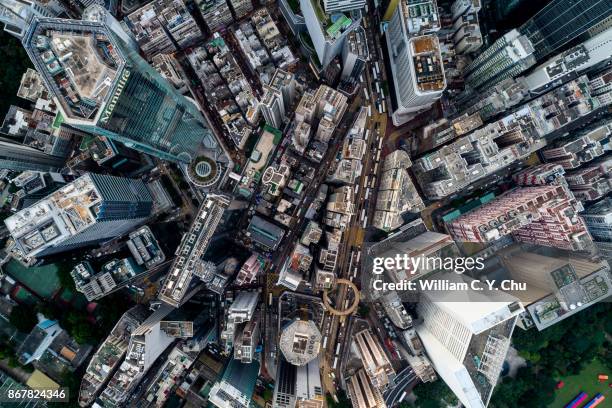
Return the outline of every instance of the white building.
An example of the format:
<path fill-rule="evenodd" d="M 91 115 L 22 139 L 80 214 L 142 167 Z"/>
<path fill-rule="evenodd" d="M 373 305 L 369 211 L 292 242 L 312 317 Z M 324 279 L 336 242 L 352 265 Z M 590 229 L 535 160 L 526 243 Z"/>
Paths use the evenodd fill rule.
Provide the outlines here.
<path fill-rule="evenodd" d="M 329 14 L 340 11 L 347 11 L 352 10 L 359 9 L 363 8 L 366 4 L 366 0 L 324 0 L 323 3 L 325 12 Z"/>
<path fill-rule="evenodd" d="M 502 369 L 503 363 L 510 345 L 510 339 L 518 317 L 524 310 L 519 301 L 515 298 L 502 292 L 478 292 L 467 289 L 457 296 L 458 291 L 439 291 L 422 294 L 418 309 L 419 316 L 423 319 L 423 323 L 416 328 L 428 356 L 437 372 L 466 408 L 483 408 L 487 406 Z M 469 285 L 471 278 L 453 273 L 435 275 L 433 279 L 446 279 L 450 282 Z"/>
<path fill-rule="evenodd" d="M 430 1 L 425 4 L 413 4 L 407 0 L 399 1 L 398 6 L 390 20 L 386 37 L 392 77 L 393 90 L 397 106 L 393 106 L 392 118 L 394 125 L 398 126 L 410 120 L 417 114 L 429 108 L 434 102 L 440 98 L 446 87 L 446 82 L 438 38 L 434 35 L 427 35 L 440 29 L 439 17 L 435 1 Z"/>
<path fill-rule="evenodd" d="M 324 12 L 318 0 L 300 0 L 300 7 L 305 20 L 306 26 L 313 43 L 320 65 L 320 69 L 325 69 L 333 59 L 341 54 L 344 44 L 346 38 L 348 33 L 360 26 L 360 18 L 354 19 L 353 15 L 349 16 L 342 14 L 332 23 L 330 16 Z"/>

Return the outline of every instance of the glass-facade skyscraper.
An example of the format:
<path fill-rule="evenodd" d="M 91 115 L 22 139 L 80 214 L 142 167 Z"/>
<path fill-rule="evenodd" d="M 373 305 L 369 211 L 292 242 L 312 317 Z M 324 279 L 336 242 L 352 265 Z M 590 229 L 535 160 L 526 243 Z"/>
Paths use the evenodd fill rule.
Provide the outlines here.
<path fill-rule="evenodd" d="M 197 157 L 206 156 L 213 172 L 219 173 L 221 165 L 229 162 L 226 152 L 209 128 L 207 122 L 194 103 L 179 93 L 158 74 L 138 53 L 136 49 L 126 43 L 117 29 L 106 22 L 34 17 L 22 41 L 37 70 L 43 78 L 47 86 L 58 100 L 60 112 L 64 121 L 74 127 L 110 138 L 142 152 L 170 161 L 187 163 Z"/>
<path fill-rule="evenodd" d="M 518 29 L 523 34 L 527 36 L 531 42 L 535 51 L 536 59 L 541 60 L 564 45 L 582 35 L 599 24 L 611 24 L 612 0 L 553 0 L 534 16 Z"/>

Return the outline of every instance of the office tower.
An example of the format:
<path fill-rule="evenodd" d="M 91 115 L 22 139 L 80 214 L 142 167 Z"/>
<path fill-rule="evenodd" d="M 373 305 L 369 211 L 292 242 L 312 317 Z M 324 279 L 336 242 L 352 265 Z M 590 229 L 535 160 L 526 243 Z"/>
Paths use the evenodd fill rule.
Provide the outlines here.
<path fill-rule="evenodd" d="M 359 27 L 361 18 L 360 14 L 356 13 L 352 14 L 337 12 L 332 20 L 330 15 L 323 10 L 320 0 L 300 0 L 300 7 L 305 21 L 306 27 L 311 38 L 318 58 L 319 65 L 316 69 L 324 70 L 336 56 L 341 54 L 346 38 L 351 31 Z"/>
<path fill-rule="evenodd" d="M 255 243 L 267 250 L 275 250 L 280 243 L 285 233 L 284 229 L 256 215 L 254 215 L 249 224 L 247 231 L 247 236 Z"/>
<path fill-rule="evenodd" d="M 201 258 L 205 253 L 226 209 L 230 204 L 230 198 L 221 195 L 208 194 L 202 204 L 188 232 L 184 235 L 177 251 L 177 255 L 163 283 L 158 296 L 159 300 L 175 307 L 180 306 L 184 300 L 190 286 L 195 269 L 201 262 Z"/>
<path fill-rule="evenodd" d="M 155 0 L 129 14 L 125 19 L 125 23 L 133 34 L 138 45 L 148 59 L 158 54 L 171 53 L 177 51 L 177 47 L 183 49 L 193 44 L 199 40 L 203 39 L 202 33 L 183 2 L 179 0 Z"/>
<path fill-rule="evenodd" d="M 213 385 L 208 396 L 208 401 L 216 407 L 221 408 L 233 407 L 234 408 L 248 408 L 252 406 L 252 397 L 258 377 L 260 365 L 258 361 L 247 364 L 242 363 L 235 359 L 230 359 L 221 379 Z"/>
<path fill-rule="evenodd" d="M 310 320 L 302 320 L 296 319 L 283 328 L 279 341 L 279 347 L 285 359 L 291 364 L 297 366 L 303 366 L 318 358 L 321 347 L 322 336 L 314 321 Z"/>
<path fill-rule="evenodd" d="M 229 353 L 234 345 L 234 340 L 236 336 L 239 325 L 246 322 L 253 320 L 259 299 L 259 292 L 240 292 L 234 300 L 226 313 L 226 317 L 225 326 L 220 335 L 221 342 L 224 346 L 225 352 Z"/>
<path fill-rule="evenodd" d="M 489 242 L 494 241 L 508 234 L 512 234 L 514 238 L 522 242 L 554 247 L 571 250 L 585 250 L 593 242 L 583 222 L 577 213 L 582 210 L 582 205 L 574 199 L 565 185 L 540 185 L 536 187 L 522 187 L 512 190 L 473 210 L 466 213 L 446 224 L 449 232 L 456 240 L 471 242 Z"/>
<path fill-rule="evenodd" d="M 337 12 L 353 10 L 359 9 L 363 8 L 366 4 L 366 0 L 323 0 L 323 6 L 325 13 L 330 14 Z"/>
<path fill-rule="evenodd" d="M 535 15 L 519 28 L 520 33 L 528 37 L 533 45 L 535 58 L 539 60 L 558 50 L 566 44 L 585 34 L 593 28 L 609 20 L 612 15 L 612 9 L 609 0 L 584 0 L 580 1 L 566 0 L 553 0 Z"/>
<path fill-rule="evenodd" d="M 319 370 L 320 366 L 320 359 L 318 357 L 307 364 L 302 366 L 296 366 L 291 364 L 281 357 L 279 361 L 276 373 L 276 379 L 272 403 L 272 408 L 322 408 L 324 403 L 321 382 L 321 378 Z"/>
<path fill-rule="evenodd" d="M 230 24 L 234 21 L 230 10 L 226 0 L 197 0 L 196 3 L 205 22 L 211 33 L 216 31 L 221 28 Z"/>
<path fill-rule="evenodd" d="M 364 369 L 359 369 L 347 382 L 347 392 L 353 408 L 386 408 L 387 406 L 379 389 L 373 387 L 366 374 Z"/>
<path fill-rule="evenodd" d="M 609 51 L 609 45 L 612 41 L 612 26 L 593 37 L 563 52 L 552 57 L 545 62 L 533 69 L 530 73 L 520 80 L 531 93 L 538 94 L 548 91 L 553 87 L 591 69 L 595 69 L 603 65 L 612 58 Z"/>
<path fill-rule="evenodd" d="M 105 175 L 87 174 L 82 176 L 32 205 L 5 219 L 5 223 L 18 248 L 26 258 L 34 258 L 96 244 L 122 235 L 146 220 L 151 214 L 153 203 L 150 193 L 142 181 Z"/>
<path fill-rule="evenodd" d="M 370 330 L 366 329 L 355 334 L 354 339 L 354 344 L 356 348 L 372 386 L 380 390 L 385 390 L 395 375 L 395 372 L 389 361 L 389 360 L 379 342 L 375 340 Z"/>
<path fill-rule="evenodd" d="M 48 17 L 55 17 L 61 13 L 63 9 L 57 1 L 53 0 L 46 2 L 35 0 L 3 0 L 0 4 L 0 23 L 4 23 L 4 30 L 8 33 L 20 39 L 23 37 L 28 27 L 29 21 L 33 16 Z"/>
<path fill-rule="evenodd" d="M 494 85 L 503 80 L 508 78 L 515 77 L 537 63 L 534 54 L 535 48 L 530 39 L 525 35 L 521 35 L 518 30 L 511 30 L 486 49 L 471 63 L 465 69 L 464 74 L 466 82 L 470 87 L 478 90 L 482 90 Z"/>
<path fill-rule="evenodd" d="M 417 332 L 427 353 L 436 371 L 466 408 L 485 408 L 488 404 L 502 369 L 503 364 L 510 345 L 510 340 L 519 314 L 523 312 L 523 308 L 517 299 L 502 292 L 474 291 L 467 289 L 464 293 L 468 301 L 462 301 L 449 291 L 424 292 L 418 306 L 418 314 L 424 321 L 417 328 Z M 469 285 L 471 278 L 453 273 L 441 275 L 453 282 Z"/>
<path fill-rule="evenodd" d="M 45 172 L 57 172 L 65 165 L 65 159 L 60 157 L 50 155 L 32 147 L 20 144 L 8 139 L 0 137 L 0 169 L 4 169 L 16 171 L 25 171 L 29 170 Z"/>
<path fill-rule="evenodd" d="M 142 152 L 175 162 L 189 162 L 198 155 L 209 158 L 208 174 L 223 174 L 225 170 L 220 163 L 229 160 L 225 152 L 208 127 L 207 122 L 193 103 L 181 95 L 116 34 L 108 25 L 99 22 L 40 18 L 35 18 L 23 39 L 24 47 L 49 90 L 58 102 L 59 114 L 64 122 L 76 128 L 115 140 Z"/>
<path fill-rule="evenodd" d="M 412 326 L 412 317 L 406 310 L 397 292 L 395 291 L 389 291 L 382 296 L 381 303 L 386 314 L 394 325 L 402 329 L 407 329 Z"/>
<path fill-rule="evenodd" d="M 607 197 L 607 198 L 587 207 L 586 209 L 581 215 L 590 233 L 596 241 L 612 242 L 612 197 Z"/>
<path fill-rule="evenodd" d="M 343 81 L 353 80 L 356 84 L 364 69 L 369 56 L 366 33 L 363 27 L 359 27 L 348 34 L 342 53 L 342 62 L 343 68 L 341 78 Z"/>
<path fill-rule="evenodd" d="M 420 212 L 425 206 L 408 173 L 408 169 L 412 164 L 408 154 L 402 150 L 396 150 L 385 157 L 380 181 L 376 203 L 376 209 L 373 220 L 373 226 L 386 231 L 391 231 L 401 226 L 404 222 L 402 216 L 408 212 Z"/>
<path fill-rule="evenodd" d="M 501 251 L 498 255 L 502 265 L 507 269 L 511 278 L 516 282 L 525 284 L 524 289 L 508 292 L 521 300 L 529 316 L 521 319 L 521 325 L 525 328 L 535 325 L 538 330 L 543 330 L 574 314 L 579 312 L 608 297 L 612 286 L 612 277 L 609 264 L 605 261 L 598 261 L 578 258 L 573 256 L 547 256 L 525 251 L 518 246 L 512 246 Z"/>
<path fill-rule="evenodd" d="M 387 51 L 392 77 L 393 109 L 392 118 L 394 125 L 398 126 L 404 124 L 420 112 L 427 109 L 440 98 L 446 86 L 446 82 L 438 38 L 431 34 L 440 29 L 440 24 L 437 6 L 434 0 L 424 1 L 402 0 L 398 5 L 390 20 L 386 35 Z"/>
<path fill-rule="evenodd" d="M 282 129 L 284 121 L 287 119 L 287 114 L 294 101 L 297 94 L 296 83 L 294 75 L 283 70 L 277 69 L 269 84 L 264 86 L 264 94 L 260 102 L 259 107 L 266 122 L 273 127 L 277 129 Z"/>

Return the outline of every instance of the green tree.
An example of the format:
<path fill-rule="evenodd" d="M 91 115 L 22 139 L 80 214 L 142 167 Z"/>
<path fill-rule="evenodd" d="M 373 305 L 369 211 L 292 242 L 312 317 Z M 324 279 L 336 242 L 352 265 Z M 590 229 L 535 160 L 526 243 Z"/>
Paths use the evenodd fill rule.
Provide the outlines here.
<path fill-rule="evenodd" d="M 36 313 L 34 309 L 21 305 L 16 305 L 12 310 L 9 320 L 12 325 L 20 331 L 25 333 L 29 333 L 34 327 L 38 323 Z"/>
<path fill-rule="evenodd" d="M 431 382 L 418 384 L 413 390 L 416 397 L 416 407 L 423 408 L 443 408 L 449 405 L 455 405 L 458 401 L 456 397 L 442 380 Z"/>

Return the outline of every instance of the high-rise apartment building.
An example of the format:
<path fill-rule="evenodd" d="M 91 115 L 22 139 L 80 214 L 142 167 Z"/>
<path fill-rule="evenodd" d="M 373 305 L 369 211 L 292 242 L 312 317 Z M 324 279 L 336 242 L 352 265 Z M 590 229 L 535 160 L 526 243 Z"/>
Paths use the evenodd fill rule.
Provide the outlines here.
<path fill-rule="evenodd" d="M 107 24 L 98 22 L 42 18 L 34 18 L 22 42 L 27 52 L 50 92 L 58 102 L 59 115 L 68 124 L 79 129 L 110 138 L 142 152 L 175 162 L 189 162 L 197 156 L 209 157 L 208 173 L 224 174 L 228 158 L 223 148 L 210 130 L 206 121 L 195 105 L 179 93 L 113 31 Z"/>
<path fill-rule="evenodd" d="M 511 233 L 518 241 L 572 250 L 584 250 L 593 242 L 583 222 L 577 213 L 582 210 L 582 205 L 576 201 L 567 186 L 556 184 L 533 187 L 520 187 L 504 194 L 470 212 L 464 214 L 447 224 L 448 231 L 457 240 L 471 242 L 490 242 L 498 239 Z"/>
<path fill-rule="evenodd" d="M 539 60 L 558 50 L 563 46 L 583 35 L 588 35 L 588 31 L 609 20 L 612 15 L 612 8 L 609 0 L 583 0 L 579 1 L 567 0 L 553 0 L 518 29 L 520 32 L 528 37 L 534 47 L 534 56 Z"/>
<path fill-rule="evenodd" d="M 535 48 L 530 39 L 525 35 L 521 35 L 518 30 L 511 30 L 486 49 L 470 64 L 466 68 L 464 73 L 466 82 L 470 87 L 479 90 L 485 89 L 496 84 L 502 80 L 516 76 L 535 64 L 536 60 L 534 54 Z"/>
<path fill-rule="evenodd" d="M 370 330 L 366 329 L 355 334 L 354 339 L 354 343 L 365 370 L 373 387 L 382 390 L 387 388 L 391 379 L 395 376 L 395 372 L 389 360 L 379 342 L 375 340 Z"/>
<path fill-rule="evenodd" d="M 234 345 L 235 338 L 240 324 L 245 323 L 254 319 L 259 298 L 259 292 L 240 292 L 236 297 L 226 313 L 226 319 L 225 324 L 220 336 L 220 339 L 225 349 L 225 351 L 229 353 Z"/>
<path fill-rule="evenodd" d="M 205 22 L 211 32 L 214 32 L 221 28 L 230 24 L 234 21 L 229 7 L 226 0 L 197 0 L 196 3 Z"/>
<path fill-rule="evenodd" d="M 440 98 L 446 86 L 446 82 L 438 38 L 433 33 L 440 29 L 439 16 L 435 0 L 422 1 L 408 0 L 401 0 L 398 5 L 389 22 L 386 36 L 387 50 L 392 77 L 392 83 L 391 98 L 393 106 L 392 120 L 394 124 L 398 126 L 410 120 L 417 114 L 429 108 L 434 102 Z"/>
<path fill-rule="evenodd" d="M 82 176 L 32 205 L 5 219 L 5 223 L 18 248 L 26 258 L 34 258 L 94 244 L 120 236 L 145 221 L 152 211 L 153 201 L 148 189 L 142 181 L 105 175 L 87 174 Z"/>
<path fill-rule="evenodd" d="M 586 209 L 581 215 L 590 233 L 596 241 L 612 242 L 612 197 L 607 197 L 607 198 L 596 203 L 586 208 Z"/>
<path fill-rule="evenodd" d="M 234 13 L 235 18 L 238 20 L 245 16 L 253 10 L 253 5 L 251 0 L 228 0 Z"/>
<path fill-rule="evenodd" d="M 297 95 L 296 83 L 294 75 L 283 70 L 277 69 L 269 84 L 264 86 L 264 94 L 260 103 L 259 107 L 266 122 L 277 129 L 282 129 L 284 121 L 287 119 L 287 114 L 291 106 Z"/>
<path fill-rule="evenodd" d="M 470 301 L 461 301 L 449 291 L 439 291 L 422 294 L 422 298 L 418 304 L 418 314 L 424 321 L 416 328 L 428 356 L 438 374 L 466 408 L 485 408 L 488 404 L 502 369 L 503 364 L 510 345 L 510 341 L 518 316 L 523 310 L 519 301 L 511 296 L 497 292 L 468 291 Z M 454 282 L 469 284 L 470 277 L 449 272 L 448 279 Z M 446 297 L 452 298 L 445 302 Z"/>
<path fill-rule="evenodd" d="M 149 58 L 159 54 L 170 53 L 177 51 L 177 46 L 184 49 L 202 38 L 202 33 L 183 2 L 179 0 L 155 0 L 134 11 L 125 18 L 126 25 L 132 32 L 139 46 L 145 55 Z"/>
<path fill-rule="evenodd" d="M 407 170 L 412 164 L 408 154 L 402 150 L 396 150 L 387 156 L 384 161 L 383 168 L 378 189 L 378 194 L 376 202 L 376 209 L 373 220 L 373 225 L 377 228 L 387 231 L 393 230 L 401 226 L 403 223 L 402 215 L 408 212 L 419 212 L 424 208 L 424 204 L 409 175 Z"/>

